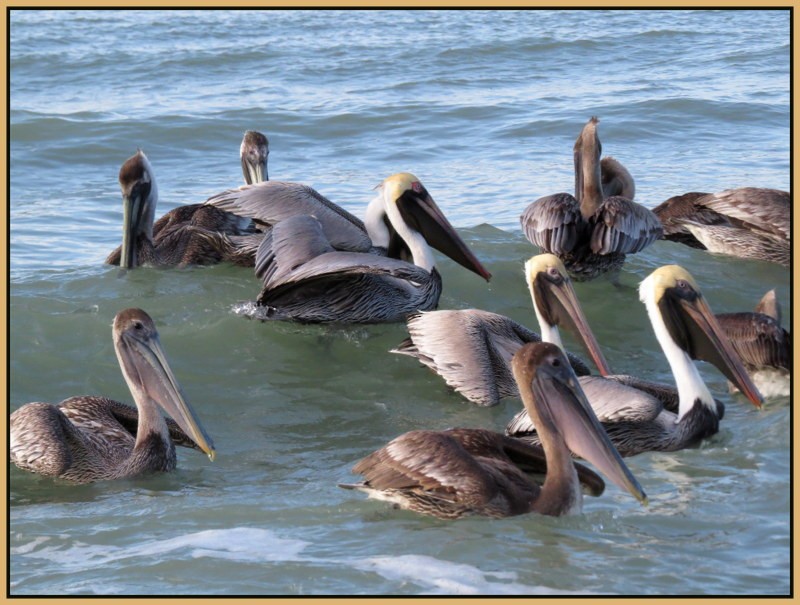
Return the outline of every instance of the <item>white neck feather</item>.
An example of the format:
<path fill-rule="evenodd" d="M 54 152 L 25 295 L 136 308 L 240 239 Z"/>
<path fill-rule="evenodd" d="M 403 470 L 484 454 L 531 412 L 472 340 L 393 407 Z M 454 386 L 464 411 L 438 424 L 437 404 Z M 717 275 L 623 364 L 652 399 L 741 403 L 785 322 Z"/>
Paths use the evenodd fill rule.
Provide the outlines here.
<path fill-rule="evenodd" d="M 370 202 L 367 208 L 364 221 L 368 236 L 372 239 L 373 246 L 387 248 L 388 250 L 390 236 L 390 232 L 383 219 L 386 213 L 383 195 L 379 194 Z"/>
<path fill-rule="evenodd" d="M 536 299 L 534 295 L 533 287 L 533 283 L 529 281 L 529 289 L 533 306 L 539 325 L 542 341 L 545 342 L 557 345 L 562 351 L 566 352 L 563 345 L 558 327 L 545 321 L 536 303 Z"/>
<path fill-rule="evenodd" d="M 690 356 L 676 344 L 668 330 L 655 300 L 654 290 L 654 283 L 647 278 L 640 286 L 640 298 L 645 305 L 657 339 L 662 348 L 670 366 L 675 380 L 679 396 L 679 409 L 677 421 L 681 420 L 692 408 L 696 400 L 700 400 L 707 407 L 714 409 L 716 405 L 712 396 Z"/>
<path fill-rule="evenodd" d="M 414 264 L 424 269 L 429 272 L 434 268 L 435 262 L 433 251 L 424 238 L 421 233 L 409 227 L 402 217 L 394 201 L 388 201 L 384 199 L 384 205 L 385 211 L 392 225 L 399 235 L 407 244 L 411 252 Z"/>

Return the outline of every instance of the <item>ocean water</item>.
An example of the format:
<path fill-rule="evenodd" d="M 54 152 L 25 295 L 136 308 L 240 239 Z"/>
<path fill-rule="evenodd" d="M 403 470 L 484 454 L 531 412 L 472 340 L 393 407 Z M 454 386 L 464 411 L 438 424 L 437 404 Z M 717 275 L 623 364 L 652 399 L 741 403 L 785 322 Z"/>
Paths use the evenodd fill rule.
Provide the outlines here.
<path fill-rule="evenodd" d="M 439 308 L 477 307 L 505 314 L 538 330 L 520 268 L 536 250 L 522 236 L 517 218 L 531 200 L 572 188 L 572 144 L 589 116 L 598 115 L 604 152 L 624 162 L 637 181 L 636 200 L 650 208 L 678 193 L 750 186 L 790 189 L 790 11 L 578 11 L 84 11 L 10 10 L 10 412 L 29 401 L 58 401 L 76 394 L 100 394 L 131 402 L 113 351 L 110 324 L 118 310 L 139 305 L 154 317 L 173 370 L 219 449 L 215 463 L 192 451 L 180 451 L 176 473 L 84 486 L 65 485 L 9 468 L 10 594 L 15 595 L 324 595 L 487 595 L 788 595 L 791 589 L 790 528 L 791 409 L 789 398 L 769 400 L 761 411 L 729 392 L 716 369 L 701 363 L 701 374 L 727 409 L 718 434 L 694 449 L 629 457 L 628 464 L 650 496 L 646 508 L 611 484 L 600 498 L 586 498 L 582 516 L 439 521 L 398 510 L 337 487 L 357 460 L 408 429 L 460 426 L 502 429 L 521 404 L 512 398 L 489 410 L 470 405 L 414 360 L 387 353 L 406 336 L 405 325 L 326 327 L 247 321 L 233 311 L 260 291 L 252 271 L 229 266 L 120 273 L 102 262 L 120 241 L 122 216 L 117 174 L 124 159 L 144 148 L 158 177 L 160 214 L 241 183 L 238 147 L 244 130 L 259 129 L 270 138 L 270 178 L 305 182 L 359 216 L 383 177 L 407 169 L 418 176 L 494 277 L 489 285 L 441 256 L 444 291 Z M 751 309 L 766 290 L 776 287 L 787 329 L 791 323 L 790 272 L 776 265 L 716 256 L 660 241 L 627 262 L 620 289 L 603 280 L 575 285 L 589 321 L 614 370 L 673 381 L 634 288 L 659 264 L 678 263 L 693 272 L 715 313 Z"/>

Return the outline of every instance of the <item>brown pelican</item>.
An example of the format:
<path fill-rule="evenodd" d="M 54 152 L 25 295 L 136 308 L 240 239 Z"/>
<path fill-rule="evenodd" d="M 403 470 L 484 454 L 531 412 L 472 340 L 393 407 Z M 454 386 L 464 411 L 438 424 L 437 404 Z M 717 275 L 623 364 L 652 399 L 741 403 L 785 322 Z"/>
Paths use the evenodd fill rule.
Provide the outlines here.
<path fill-rule="evenodd" d="M 412 356 L 444 378 L 447 384 L 469 400 L 480 405 L 489 406 L 497 405 L 502 397 L 518 397 L 518 390 L 511 371 L 511 357 L 524 343 L 542 341 L 554 343 L 563 348 L 558 326 L 563 323 L 580 338 L 603 376 L 611 373 L 585 318 L 563 263 L 553 254 L 541 254 L 525 262 L 525 275 L 535 311 L 542 329 L 542 337 L 506 316 L 475 309 L 431 311 L 412 316 L 407 322 L 410 337 L 391 352 Z M 568 354 L 572 366 L 578 376 L 589 375 L 589 369 L 580 359 Z"/>
<path fill-rule="evenodd" d="M 268 181 L 268 174 L 267 167 L 269 151 L 269 145 L 267 137 L 263 134 L 257 131 L 250 130 L 245 132 L 240 148 L 240 156 L 244 178 L 246 183 L 250 185 Z"/>
<path fill-rule="evenodd" d="M 571 275 L 578 280 L 592 279 L 606 272 L 618 273 L 627 254 L 639 252 L 662 236 L 662 227 L 657 217 L 649 210 L 619 195 L 604 198 L 600 161 L 601 144 L 597 134 L 597 118 L 593 116 L 584 127 L 574 146 L 575 186 L 575 197 L 565 192 L 540 198 L 529 205 L 521 216 L 522 229 L 530 242 L 562 259 Z M 608 174 L 608 191 L 614 193 L 626 191 L 622 185 L 610 182 L 615 179 Z"/>
<path fill-rule="evenodd" d="M 420 181 L 411 173 L 398 173 L 387 178 L 378 186 L 383 209 L 398 237 L 402 239 L 410 252 L 413 263 L 374 254 L 337 250 L 326 236 L 320 220 L 312 216 L 294 216 L 276 224 L 266 236 L 257 253 L 256 274 L 265 283 L 256 303 L 265 310 L 257 317 L 315 323 L 322 322 L 368 323 L 401 321 L 413 312 L 435 308 L 441 292 L 442 279 L 435 266 L 431 245 L 488 281 L 491 276 L 457 234 Z"/>
<path fill-rule="evenodd" d="M 24 405 L 10 415 L 10 458 L 20 469 L 76 483 L 83 483 L 128 477 L 145 473 L 171 471 L 176 467 L 175 444 L 200 447 L 213 461 L 215 454 L 213 444 L 186 400 L 166 360 L 153 320 L 141 309 L 127 309 L 116 314 L 113 324 L 114 345 L 123 374 L 135 401 L 136 408 L 102 397 L 71 397 L 56 405 L 37 402 Z M 157 405 L 163 408 L 175 421 L 169 422 L 159 413 Z"/>
<path fill-rule="evenodd" d="M 224 260 L 249 267 L 253 265 L 255 252 L 263 236 L 248 219 L 205 204 L 184 205 L 171 210 L 154 222 L 158 194 L 154 172 L 143 151 L 138 150 L 136 154 L 127 160 L 120 169 L 119 178 L 123 200 L 123 244 L 108 256 L 105 263 L 128 268 L 144 265 L 157 266 L 185 266 L 195 264 L 213 264 Z"/>
<path fill-rule="evenodd" d="M 389 501 L 402 508 L 446 519 L 475 515 L 503 517 L 533 512 L 556 516 L 581 512 L 582 496 L 577 472 L 570 451 L 586 458 L 612 481 L 644 503 L 646 495 L 610 442 L 586 400 L 566 357 L 558 347 L 549 343 L 527 343 L 513 356 L 512 367 L 525 406 L 541 428 L 543 452 L 524 448 L 515 440 L 481 429 L 456 429 L 448 431 L 413 431 L 400 436 L 356 464 L 352 471 L 365 477 L 364 483 L 342 486 L 363 491 L 371 497 Z M 540 472 L 542 454 L 546 461 L 546 477 L 542 486 L 535 483 L 528 475 L 532 467 Z"/>
<path fill-rule="evenodd" d="M 745 187 L 714 193 L 692 192 L 668 199 L 653 210 L 664 225 L 664 238 L 711 252 L 773 262 L 789 267 L 791 252 L 790 196 L 788 192 L 772 189 Z"/>
<path fill-rule="evenodd" d="M 713 398 L 692 361 L 696 359 L 710 362 L 738 387 L 756 407 L 761 407 L 761 397 L 690 274 L 681 267 L 670 265 L 657 269 L 641 283 L 639 291 L 659 342 L 669 362 L 678 390 L 629 376 L 583 377 L 581 384 L 590 403 L 612 441 L 622 456 L 630 456 L 646 451 L 676 451 L 693 445 L 717 432 L 719 421 L 724 413 L 724 405 Z M 535 422 L 524 411 L 512 419 L 506 430 L 507 434 L 534 442 L 538 441 Z"/>
<path fill-rule="evenodd" d="M 754 312 L 740 312 L 720 314 L 716 316 L 719 323 L 729 338 L 734 349 L 742 360 L 752 380 L 765 398 L 790 396 L 791 392 L 790 376 L 791 368 L 791 336 L 781 325 L 781 310 L 774 291 L 770 289 L 760 301 Z"/>

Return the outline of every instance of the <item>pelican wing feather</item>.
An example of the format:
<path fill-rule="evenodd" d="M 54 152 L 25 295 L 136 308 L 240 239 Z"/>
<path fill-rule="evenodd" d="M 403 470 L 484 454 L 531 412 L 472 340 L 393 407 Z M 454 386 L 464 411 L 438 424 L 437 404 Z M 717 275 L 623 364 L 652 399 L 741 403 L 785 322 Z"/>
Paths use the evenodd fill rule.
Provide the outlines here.
<path fill-rule="evenodd" d="M 732 219 L 744 228 L 760 230 L 779 237 L 788 241 L 791 237 L 790 204 L 791 204 L 789 192 L 772 189 L 749 187 L 744 187 L 707 195 L 697 202 L 705 207 Z"/>
<path fill-rule="evenodd" d="M 578 201 L 571 195 L 567 193 L 560 193 L 540 198 L 529 205 L 520 218 L 523 231 L 530 242 L 546 251 L 558 256 L 571 252 L 580 241 L 584 222 L 582 218 Z"/>
<path fill-rule="evenodd" d="M 740 312 L 736 313 L 720 314 L 716 316 L 719 323 L 729 338 L 734 350 L 748 367 L 761 368 L 770 367 L 791 370 L 791 338 L 789 333 L 773 318 L 761 313 Z"/>
<path fill-rule="evenodd" d="M 248 218 L 265 227 L 298 215 L 313 215 L 319 220 L 329 241 L 336 249 L 363 252 L 368 252 L 372 246 L 363 222 L 310 187 L 297 183 L 277 181 L 269 181 L 228 190 L 211 197 L 205 202 L 231 213 Z"/>
<path fill-rule="evenodd" d="M 648 209 L 627 199 L 620 197 L 611 197 L 604 200 L 602 204 L 590 219 L 592 225 L 591 248 L 595 254 L 602 254 L 620 253 L 624 254 L 635 253 L 640 251 L 662 237 L 663 233 L 663 228 L 659 219 Z"/>
<path fill-rule="evenodd" d="M 323 230 L 321 223 L 313 216 L 297 216 L 278 223 L 272 231 L 271 236 L 267 235 L 258 250 L 256 261 L 257 273 L 264 282 L 264 288 L 269 289 L 298 283 L 305 280 L 344 274 L 381 274 L 413 282 L 421 282 L 430 279 L 430 274 L 422 268 L 400 260 L 369 254 L 336 250 L 331 244 Z"/>
<path fill-rule="evenodd" d="M 359 461 L 353 468 L 354 473 L 364 475 L 365 483 L 375 490 L 424 490 L 426 495 L 470 506 L 481 506 L 493 498 L 498 489 L 490 474 L 476 459 L 473 455 L 467 452 L 461 443 L 446 432 L 428 431 L 411 431 L 396 438 L 387 445 Z"/>

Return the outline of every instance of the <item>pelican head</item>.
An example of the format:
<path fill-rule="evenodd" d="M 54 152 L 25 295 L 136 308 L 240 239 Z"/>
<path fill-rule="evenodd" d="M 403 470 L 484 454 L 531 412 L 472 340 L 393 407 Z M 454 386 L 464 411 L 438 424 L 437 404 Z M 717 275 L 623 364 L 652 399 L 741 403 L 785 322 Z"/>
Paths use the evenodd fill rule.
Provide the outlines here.
<path fill-rule="evenodd" d="M 539 322 L 543 340 L 562 346 L 558 326 L 564 323 L 582 342 L 603 376 L 610 375 L 611 371 L 604 357 L 583 313 L 565 266 L 559 258 L 551 254 L 540 254 L 529 259 L 525 264 L 525 276 Z"/>
<path fill-rule="evenodd" d="M 704 298 L 697 283 L 688 271 L 678 265 L 667 265 L 654 270 L 640 285 L 640 298 L 645 304 L 657 334 L 668 356 L 669 341 L 692 359 L 707 361 L 719 369 L 757 407 L 761 407 L 762 397 L 746 371 L 740 359 Z"/>
<path fill-rule="evenodd" d="M 635 196 L 635 183 L 629 171 L 617 160 L 610 156 L 606 156 L 600 161 L 603 195 L 605 198 L 615 196 L 620 196 L 632 201 Z"/>
<path fill-rule="evenodd" d="M 537 428 L 546 452 L 558 439 L 562 439 L 570 451 L 588 460 L 613 482 L 620 487 L 628 491 L 642 503 L 647 503 L 645 492 L 625 464 L 594 413 L 564 352 L 553 343 L 526 343 L 517 351 L 512 359 L 512 369 L 526 408 Z"/>
<path fill-rule="evenodd" d="M 244 133 L 240 149 L 240 156 L 244 178 L 246 183 L 250 185 L 266 181 L 268 180 L 267 164 L 269 152 L 269 145 L 267 137 L 258 131 L 249 130 Z"/>
<path fill-rule="evenodd" d="M 172 372 L 160 343 L 158 333 L 151 317 L 141 309 L 130 308 L 119 312 L 115 317 L 113 324 L 113 336 L 116 353 L 126 380 L 137 404 L 142 420 L 148 422 L 147 417 L 150 402 L 154 402 L 163 409 L 198 446 L 202 450 L 213 460 L 216 455 L 212 440 L 205 431 L 195 413 L 185 398 L 182 390 Z M 137 441 L 145 435 L 137 435 Z"/>
<path fill-rule="evenodd" d="M 444 215 L 419 179 L 410 173 L 399 173 L 386 178 L 379 186 L 387 218 L 396 232 L 406 243 L 416 264 L 428 270 L 433 269 L 433 259 L 427 246 L 432 246 L 458 263 L 489 281 L 491 275 L 482 265 L 460 237 Z"/>
<path fill-rule="evenodd" d="M 122 193 L 123 205 L 123 238 L 121 250 L 120 263 L 120 268 L 134 268 L 137 264 L 137 247 L 141 238 L 152 240 L 152 232 L 158 195 L 156 183 L 152 168 L 147 158 L 142 150 L 137 150 L 136 154 L 127 160 L 122 166 L 119 173 L 119 181 Z"/>
<path fill-rule="evenodd" d="M 595 212 L 596 206 L 602 202 L 603 196 L 601 185 L 601 175 L 600 158 L 602 151 L 602 146 L 597 131 L 598 117 L 593 117 L 585 124 L 573 147 L 575 179 L 575 197 L 581 205 L 582 215 L 586 218 Z"/>

